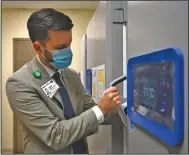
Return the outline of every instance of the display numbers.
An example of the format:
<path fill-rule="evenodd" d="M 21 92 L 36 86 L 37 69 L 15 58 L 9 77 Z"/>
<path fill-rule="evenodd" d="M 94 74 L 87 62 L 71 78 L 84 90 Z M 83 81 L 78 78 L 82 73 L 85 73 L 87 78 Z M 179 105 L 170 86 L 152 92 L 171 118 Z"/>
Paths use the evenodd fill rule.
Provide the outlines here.
<path fill-rule="evenodd" d="M 143 88 L 142 92 L 144 96 L 144 97 L 153 98 L 155 97 L 155 89 L 154 88 L 144 87 Z"/>

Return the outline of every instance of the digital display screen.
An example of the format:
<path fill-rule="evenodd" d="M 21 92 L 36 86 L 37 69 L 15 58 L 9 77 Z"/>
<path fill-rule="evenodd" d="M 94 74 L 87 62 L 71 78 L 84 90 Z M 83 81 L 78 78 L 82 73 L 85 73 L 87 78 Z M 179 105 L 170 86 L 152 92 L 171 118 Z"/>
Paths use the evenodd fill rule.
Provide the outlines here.
<path fill-rule="evenodd" d="M 171 129 L 173 129 L 174 125 L 174 63 L 170 61 L 166 61 L 168 62 L 155 63 L 142 65 L 133 65 L 134 95 L 134 110 L 139 113 L 156 122 Z"/>

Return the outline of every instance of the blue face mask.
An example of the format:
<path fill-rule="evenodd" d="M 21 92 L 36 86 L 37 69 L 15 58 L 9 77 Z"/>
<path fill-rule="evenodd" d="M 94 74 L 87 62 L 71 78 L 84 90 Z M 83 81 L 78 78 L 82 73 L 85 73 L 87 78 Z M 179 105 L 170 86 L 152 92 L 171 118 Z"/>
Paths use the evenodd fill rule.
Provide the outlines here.
<path fill-rule="evenodd" d="M 49 62 L 51 65 L 58 69 L 61 69 L 66 68 L 71 65 L 73 55 L 72 52 L 71 48 L 64 48 L 66 49 L 57 50 L 53 52 L 52 53 L 53 58 L 53 62 Z M 48 48 L 47 50 L 49 51 Z"/>

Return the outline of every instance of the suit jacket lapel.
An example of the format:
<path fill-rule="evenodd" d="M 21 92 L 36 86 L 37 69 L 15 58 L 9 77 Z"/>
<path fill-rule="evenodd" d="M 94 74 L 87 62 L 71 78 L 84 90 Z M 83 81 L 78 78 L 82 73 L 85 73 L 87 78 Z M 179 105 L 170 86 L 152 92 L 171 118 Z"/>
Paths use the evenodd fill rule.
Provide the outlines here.
<path fill-rule="evenodd" d="M 37 56 L 29 63 L 28 67 L 30 68 L 30 69 L 32 73 L 36 71 L 42 72 L 41 73 L 42 76 L 41 79 L 39 79 L 35 78 L 33 75 L 33 79 L 34 77 L 37 83 L 38 82 L 40 86 L 40 87 L 49 81 L 51 78 L 47 71 L 46 70 L 41 64 L 38 59 Z M 54 96 L 61 104 L 62 108 L 63 108 L 61 97 L 57 92 Z"/>

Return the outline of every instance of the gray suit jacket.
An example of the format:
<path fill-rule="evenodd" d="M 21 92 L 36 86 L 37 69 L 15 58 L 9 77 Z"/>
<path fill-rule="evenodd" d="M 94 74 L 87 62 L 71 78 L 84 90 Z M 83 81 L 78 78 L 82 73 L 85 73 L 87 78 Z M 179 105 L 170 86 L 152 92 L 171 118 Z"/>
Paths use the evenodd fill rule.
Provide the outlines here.
<path fill-rule="evenodd" d="M 43 84 L 50 80 L 50 77 L 43 66 L 40 63 L 36 56 L 32 61 L 23 66 L 23 67 L 13 74 L 13 76 L 9 78 L 6 84 L 6 91 L 9 103 L 11 108 L 21 121 L 25 135 L 24 142 L 25 146 L 24 147 L 25 153 L 71 153 L 71 144 L 76 141 L 82 138 L 86 137 L 95 133 L 98 131 L 98 121 L 95 114 L 91 109 L 95 104 L 91 97 L 87 95 L 77 74 L 74 70 L 68 68 L 61 71 L 64 79 L 66 88 L 67 88 L 73 107 L 77 117 L 73 118 L 69 120 L 65 120 L 63 109 L 64 109 L 61 99 L 60 95 L 58 93 L 51 99 L 45 95 L 41 88 Z M 33 72 L 39 70 L 42 74 L 42 78 L 38 79 L 34 77 Z M 86 145 L 87 148 L 87 142 Z"/>

